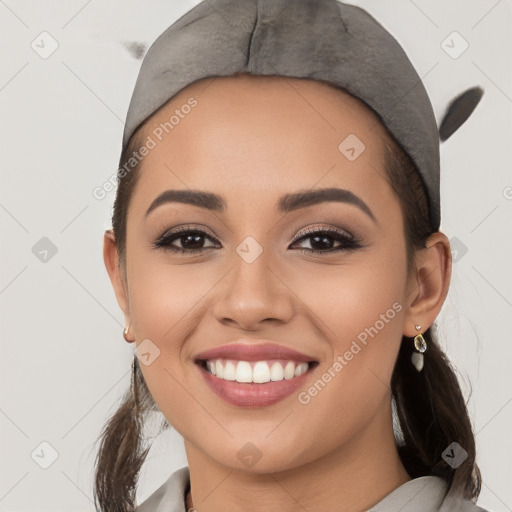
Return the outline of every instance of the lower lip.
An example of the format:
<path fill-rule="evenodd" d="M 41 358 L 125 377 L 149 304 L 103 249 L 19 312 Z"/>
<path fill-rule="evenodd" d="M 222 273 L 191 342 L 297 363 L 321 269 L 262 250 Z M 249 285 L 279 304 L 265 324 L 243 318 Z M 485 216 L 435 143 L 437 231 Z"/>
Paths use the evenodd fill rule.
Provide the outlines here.
<path fill-rule="evenodd" d="M 307 372 L 297 377 L 290 379 L 284 379 L 280 381 L 270 381 L 266 383 L 240 383 L 236 381 L 231 381 L 218 378 L 209 372 L 199 364 L 197 364 L 206 382 L 214 392 L 221 398 L 232 405 L 249 408 L 257 408 L 271 405 L 287 397 L 299 389 L 309 377 L 316 365 L 310 366 Z"/>

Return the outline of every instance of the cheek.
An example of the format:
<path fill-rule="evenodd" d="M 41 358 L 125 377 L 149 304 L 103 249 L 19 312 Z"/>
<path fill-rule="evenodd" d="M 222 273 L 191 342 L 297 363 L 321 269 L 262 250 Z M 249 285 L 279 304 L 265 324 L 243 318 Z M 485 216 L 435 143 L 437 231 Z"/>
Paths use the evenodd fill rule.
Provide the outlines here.
<path fill-rule="evenodd" d="M 149 365 L 139 364 L 149 389 L 157 404 L 168 419 L 174 416 L 171 412 L 177 410 L 184 414 L 190 404 L 187 393 L 181 387 L 188 375 L 191 366 L 190 353 L 184 353 L 190 348 L 184 342 L 198 325 L 197 311 L 205 297 L 218 278 L 210 275 L 210 283 L 207 275 L 199 276 L 197 266 L 185 265 L 167 264 L 154 257 L 149 263 L 146 256 L 139 257 L 133 252 L 128 271 L 128 277 L 130 297 L 130 310 L 133 328 L 136 334 L 139 356 L 148 351 L 152 361 Z"/>
<path fill-rule="evenodd" d="M 401 314 L 404 298 L 403 293 L 406 285 L 405 258 L 401 257 L 402 252 L 391 248 L 387 250 L 381 248 L 364 253 L 360 252 L 350 256 L 339 265 L 326 265 L 310 266 L 307 271 L 297 272 L 287 277 L 288 281 L 293 280 L 294 292 L 307 307 L 304 312 L 310 311 L 310 321 L 320 325 L 332 350 L 343 353 L 350 348 L 351 341 L 357 339 L 364 343 L 365 338 L 381 340 L 379 346 L 373 347 L 376 352 L 382 351 L 379 347 L 386 344 L 388 340 L 396 340 L 396 334 L 401 332 Z M 369 329 L 374 336 L 368 334 Z M 371 327 L 376 327 L 377 333 Z"/>
<path fill-rule="evenodd" d="M 389 391 L 389 386 L 402 335 L 404 307 L 405 269 L 405 258 L 401 259 L 401 252 L 391 248 L 388 252 L 379 250 L 379 256 L 361 258 L 361 263 L 335 267 L 320 268 L 295 282 L 294 290 L 307 306 L 303 313 L 321 330 L 320 338 L 326 339 L 325 353 L 330 352 L 328 360 L 324 361 L 315 385 L 308 389 L 300 402 L 316 415 L 329 415 L 328 424 L 338 427 L 344 424 L 348 430 L 363 423 L 378 407 Z M 350 411 L 351 419 L 347 420 L 347 411 Z"/>
<path fill-rule="evenodd" d="M 165 257 L 157 257 L 147 261 L 147 256 L 132 257 L 132 269 L 128 277 L 130 285 L 130 306 L 134 328 L 138 339 L 149 338 L 165 342 L 165 350 L 173 349 L 173 340 L 177 340 L 175 349 L 179 348 L 180 333 L 187 332 L 186 327 L 195 314 L 194 309 L 212 287 L 216 277 L 199 271 L 199 267 L 192 264 L 178 264 L 165 262 Z"/>

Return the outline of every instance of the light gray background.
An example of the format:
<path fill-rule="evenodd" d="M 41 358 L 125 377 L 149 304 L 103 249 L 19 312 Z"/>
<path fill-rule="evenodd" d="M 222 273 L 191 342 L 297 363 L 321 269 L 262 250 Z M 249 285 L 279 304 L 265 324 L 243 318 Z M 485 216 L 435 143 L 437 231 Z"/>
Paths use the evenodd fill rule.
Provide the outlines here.
<path fill-rule="evenodd" d="M 93 187 L 100 186 L 116 171 L 125 116 L 140 63 L 125 47 L 130 41 L 149 43 L 198 1 L 72 0 L 65 1 L 0 0 L 0 134 L 2 185 L 0 189 L 1 253 L 0 276 L 1 331 L 0 460 L 0 511 L 94 511 L 91 499 L 95 440 L 108 415 L 114 411 L 128 385 L 132 347 L 122 339 L 123 320 L 102 261 L 102 235 L 110 225 L 114 191 L 101 201 L 92 196 Z M 478 84 L 485 89 L 484 98 L 468 122 L 441 148 L 442 228 L 457 250 L 449 295 L 438 319 L 444 347 L 459 372 L 475 427 L 483 485 L 479 504 L 495 512 L 512 510 L 511 430 L 512 422 L 511 350 L 512 282 L 512 167 L 511 2 L 504 0 L 453 1 L 367 0 L 359 2 L 401 42 L 422 78 L 439 121 L 450 99 L 466 88 Z M 181 436 L 171 431 L 156 439 L 141 476 L 138 497 L 140 503 L 176 469 L 186 464 Z M 454 30 L 469 43 L 469 48 L 455 59 L 441 45 Z M 44 262 L 32 250 L 43 236 L 49 238 L 58 250 Z M 39 52 L 48 51 L 51 41 L 40 32 L 47 31 L 58 43 L 57 51 L 44 60 L 30 45 L 39 44 Z M 59 456 L 46 470 L 39 465 L 51 462 L 51 448 L 40 443 L 49 443 Z"/>

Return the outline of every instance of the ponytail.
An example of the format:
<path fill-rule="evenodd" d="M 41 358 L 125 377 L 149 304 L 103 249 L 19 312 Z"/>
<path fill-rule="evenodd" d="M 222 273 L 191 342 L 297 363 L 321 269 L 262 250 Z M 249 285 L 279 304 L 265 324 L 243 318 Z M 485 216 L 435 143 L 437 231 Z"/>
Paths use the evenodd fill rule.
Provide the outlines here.
<path fill-rule="evenodd" d="M 144 431 L 145 419 L 150 411 L 158 411 L 139 368 L 137 356 L 134 355 L 132 367 L 132 380 L 130 388 L 125 394 L 118 409 L 105 425 L 100 435 L 101 442 L 96 459 L 94 498 L 96 509 L 100 512 L 134 512 L 136 505 L 136 489 L 139 473 L 151 446 L 145 446 Z"/>

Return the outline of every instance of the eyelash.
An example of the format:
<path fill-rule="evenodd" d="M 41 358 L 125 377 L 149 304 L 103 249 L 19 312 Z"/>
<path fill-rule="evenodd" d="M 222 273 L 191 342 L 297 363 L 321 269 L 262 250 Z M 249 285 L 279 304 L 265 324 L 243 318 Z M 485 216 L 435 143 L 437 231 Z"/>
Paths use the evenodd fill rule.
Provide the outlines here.
<path fill-rule="evenodd" d="M 299 237 L 293 240 L 292 244 L 311 238 L 315 235 L 326 236 L 339 242 L 343 242 L 342 246 L 325 250 L 308 249 L 300 248 L 300 253 L 304 255 L 313 254 L 331 254 L 343 251 L 350 251 L 361 247 L 359 241 L 353 237 L 339 230 L 331 228 L 306 228 Z M 185 226 L 164 234 L 157 239 L 153 246 L 164 250 L 183 255 L 192 255 L 201 253 L 214 247 L 209 247 L 198 249 L 187 249 L 171 246 L 171 242 L 182 237 L 187 234 L 203 235 L 211 239 L 212 238 L 206 231 L 188 226 Z"/>

